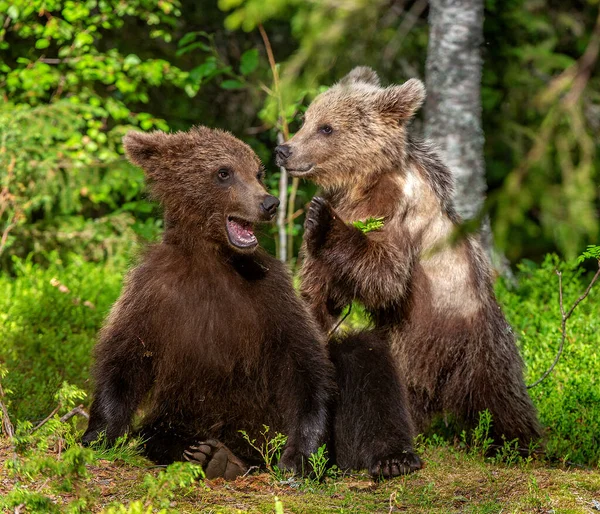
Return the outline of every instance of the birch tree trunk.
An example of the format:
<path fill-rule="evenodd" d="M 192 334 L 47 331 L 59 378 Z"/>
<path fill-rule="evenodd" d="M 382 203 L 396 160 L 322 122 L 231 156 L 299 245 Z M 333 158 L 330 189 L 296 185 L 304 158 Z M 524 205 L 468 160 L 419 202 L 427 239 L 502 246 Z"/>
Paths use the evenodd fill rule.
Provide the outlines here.
<path fill-rule="evenodd" d="M 426 69 L 427 99 L 425 109 L 425 137 L 436 144 L 444 161 L 450 168 L 455 178 L 455 195 L 454 202 L 457 212 L 465 219 L 471 219 L 478 215 L 484 205 L 486 186 L 483 152 L 484 138 L 481 123 L 481 86 L 483 27 L 484 11 L 483 0 L 430 0 L 429 25 L 430 29 Z"/>

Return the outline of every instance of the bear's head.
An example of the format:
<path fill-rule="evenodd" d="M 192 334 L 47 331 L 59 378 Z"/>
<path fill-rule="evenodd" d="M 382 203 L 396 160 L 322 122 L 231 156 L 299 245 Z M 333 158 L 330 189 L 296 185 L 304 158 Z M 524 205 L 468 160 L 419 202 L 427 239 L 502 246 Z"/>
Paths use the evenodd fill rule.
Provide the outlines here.
<path fill-rule="evenodd" d="M 250 147 L 227 132 L 198 126 L 188 132 L 167 133 L 156 131 L 151 133 L 129 132 L 123 140 L 126 153 L 130 161 L 144 170 L 153 196 L 163 205 L 170 226 L 184 231 L 189 237 L 195 234 L 232 247 L 238 251 L 252 251 L 258 244 L 253 224 L 273 219 L 280 201 L 268 193 L 262 181 L 264 173 L 259 159 Z"/>
<path fill-rule="evenodd" d="M 316 98 L 307 109 L 302 127 L 288 142 L 275 148 L 277 164 L 286 168 L 291 175 L 310 179 L 326 189 L 347 186 L 353 183 L 365 183 L 365 175 L 397 168 L 403 161 L 406 138 L 406 125 L 423 103 L 425 96 L 424 83 L 413 78 L 403 84 L 381 88 L 377 73 L 368 67 L 356 67 L 339 82 Z"/>

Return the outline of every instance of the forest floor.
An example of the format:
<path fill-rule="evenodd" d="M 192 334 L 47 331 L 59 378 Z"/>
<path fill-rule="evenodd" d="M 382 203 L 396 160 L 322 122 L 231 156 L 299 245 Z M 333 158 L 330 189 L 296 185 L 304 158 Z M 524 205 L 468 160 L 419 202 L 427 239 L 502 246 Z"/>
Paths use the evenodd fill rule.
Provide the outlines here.
<path fill-rule="evenodd" d="M 239 478 L 233 482 L 198 480 L 192 486 L 176 490 L 164 483 L 158 487 L 172 490 L 171 494 L 148 499 L 148 475 L 157 476 L 161 471 L 142 460 L 138 464 L 98 459 L 87 465 L 88 476 L 65 492 L 50 475 L 35 479 L 11 471 L 12 451 L 6 440 L 0 439 L 0 497 L 7 497 L 16 487 L 25 492 L 38 494 L 50 500 L 51 505 L 37 507 L 25 500 L 21 505 L 5 506 L 4 512 L 63 512 L 73 507 L 76 500 L 83 498 L 85 507 L 78 512 L 100 512 L 110 506 L 121 505 L 112 512 L 133 513 L 159 512 L 159 506 L 166 507 L 168 512 L 237 513 L 241 512 L 280 513 L 363 512 L 390 513 L 394 512 L 427 513 L 467 512 L 472 513 L 591 513 L 600 511 L 600 470 L 552 467 L 540 462 L 515 465 L 496 464 L 448 446 L 427 448 L 423 450 L 424 469 L 412 475 L 383 482 L 375 482 L 364 474 L 355 474 L 334 479 L 328 478 L 320 484 L 299 479 L 278 483 L 270 474 L 264 473 Z"/>

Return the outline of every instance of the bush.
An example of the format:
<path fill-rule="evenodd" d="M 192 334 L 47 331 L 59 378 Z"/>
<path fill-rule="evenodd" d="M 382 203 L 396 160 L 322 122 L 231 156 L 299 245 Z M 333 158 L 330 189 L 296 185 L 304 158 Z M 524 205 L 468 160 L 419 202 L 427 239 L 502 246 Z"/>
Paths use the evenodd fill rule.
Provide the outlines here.
<path fill-rule="evenodd" d="M 92 348 L 99 328 L 111 305 L 119 295 L 125 261 L 112 262 L 102 265 L 89 263 L 74 255 L 65 263 L 54 254 L 48 256 L 49 268 L 44 268 L 27 260 L 14 259 L 15 277 L 0 273 L 0 289 L 3 293 L 0 298 L 0 359 L 9 371 L 3 382 L 6 389 L 13 392 L 9 395 L 10 411 L 14 419 L 25 420 L 38 420 L 45 417 L 56 405 L 55 395 L 64 381 L 89 391 L 91 385 L 89 379 Z"/>
<path fill-rule="evenodd" d="M 600 367 L 600 320 L 598 316 L 598 302 L 600 298 L 600 287 L 597 283 L 588 297 L 577 308 L 567 324 L 567 337 L 562 357 L 553 372 L 538 386 L 529 390 L 548 435 L 546 450 L 549 458 L 578 463 L 600 465 L 600 384 L 598 371 Z M 563 274 L 564 303 L 566 311 L 584 291 L 591 279 L 580 266 L 560 262 L 557 256 L 549 255 L 540 267 L 526 261 L 519 266 L 518 287 L 513 290 L 500 280 L 496 288 L 498 297 L 515 332 L 527 367 L 527 383 L 534 383 L 552 363 L 559 347 L 561 335 L 561 316 L 559 306 L 558 279 L 554 270 L 559 269 Z"/>

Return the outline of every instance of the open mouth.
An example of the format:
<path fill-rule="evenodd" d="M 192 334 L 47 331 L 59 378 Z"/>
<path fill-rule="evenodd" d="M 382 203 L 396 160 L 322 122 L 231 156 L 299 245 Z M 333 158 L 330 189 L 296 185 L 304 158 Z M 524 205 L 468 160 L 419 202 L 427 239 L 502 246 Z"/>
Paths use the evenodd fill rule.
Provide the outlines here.
<path fill-rule="evenodd" d="M 227 218 L 226 227 L 229 240 L 232 245 L 236 247 L 245 249 L 254 247 L 259 243 L 254 233 L 254 228 L 252 223 L 238 218 L 230 217 Z"/>
<path fill-rule="evenodd" d="M 314 164 L 304 168 L 291 169 L 286 167 L 286 170 L 291 176 L 296 177 L 300 177 L 306 175 L 307 175 L 312 172 L 315 167 L 315 165 Z"/>

